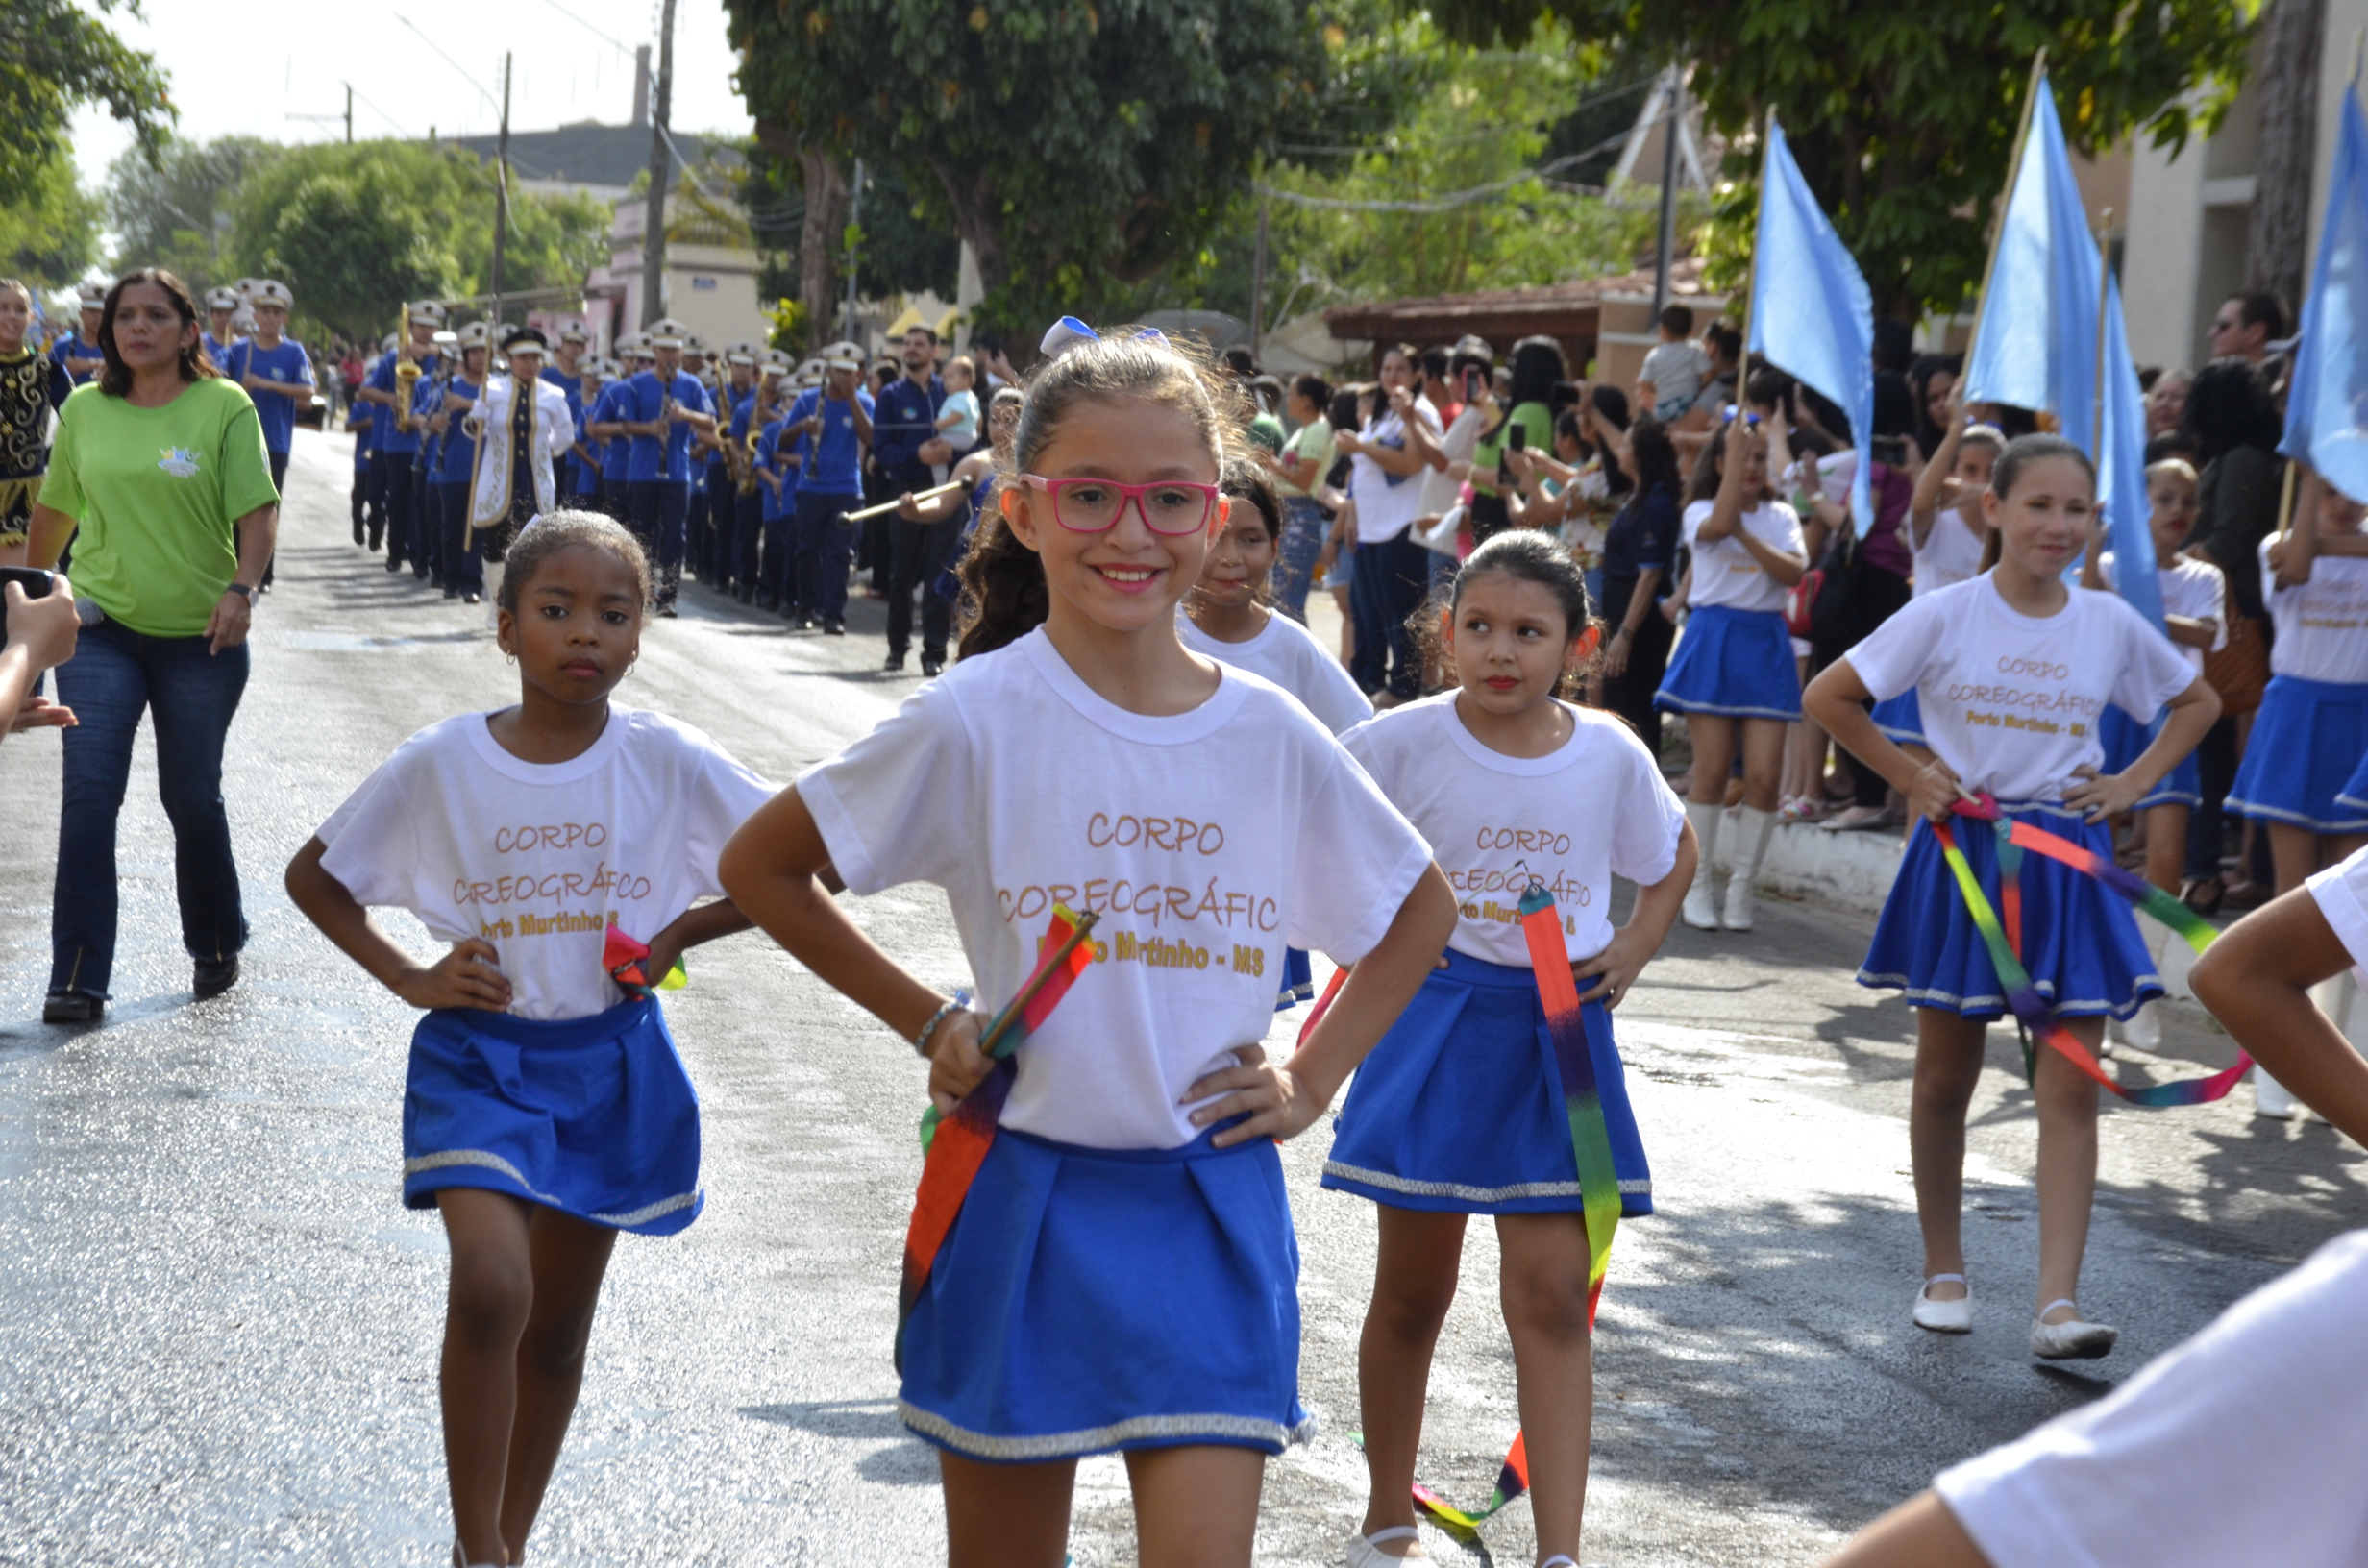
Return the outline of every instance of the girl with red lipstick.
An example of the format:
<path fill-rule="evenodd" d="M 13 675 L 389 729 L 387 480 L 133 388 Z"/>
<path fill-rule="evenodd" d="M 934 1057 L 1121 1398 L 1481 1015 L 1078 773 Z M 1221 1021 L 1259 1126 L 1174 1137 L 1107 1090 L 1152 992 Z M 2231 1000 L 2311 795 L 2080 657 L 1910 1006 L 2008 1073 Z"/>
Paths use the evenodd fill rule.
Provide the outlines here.
<path fill-rule="evenodd" d="M 1588 1237 L 1567 1109 L 1517 905 L 1533 877 L 1550 890 L 1560 912 L 1625 1213 L 1652 1213 L 1650 1175 L 1628 1099 L 1609 1015 L 1665 939 L 1692 872 L 1695 849 L 1683 807 L 1623 720 L 1572 702 L 1601 629 L 1590 620 L 1582 569 L 1562 545 L 1537 529 L 1493 535 L 1464 563 L 1437 634 L 1459 689 L 1385 713 L 1349 733 L 1344 744 L 1422 833 L 1460 896 L 1460 916 L 1443 960 L 1359 1073 L 1344 1107 L 1321 1184 L 1379 1204 L 1380 1260 L 1360 1350 L 1361 1407 L 1371 1492 L 1365 1522 L 1347 1549 L 1350 1568 L 1369 1568 L 1415 1554 L 1411 1490 L 1433 1345 L 1457 1286 L 1468 1216 L 1493 1214 L 1502 1256 L 1502 1306 L 1513 1344 L 1542 1564 L 1577 1560 L 1591 1420 Z M 1608 918 L 1615 873 L 1640 884 L 1630 923 L 1615 929 Z"/>
<path fill-rule="evenodd" d="M 1243 456 L 1240 393 L 1156 332 L 1105 336 L 1064 319 L 1029 382 L 993 512 L 961 565 L 967 621 L 957 663 L 865 739 L 803 774 L 736 834 L 724 859 L 726 888 L 784 947 L 926 1056 L 932 1100 L 950 1111 L 996 1071 L 1007 1093 L 995 1133 L 900 1330 L 900 1419 L 939 1452 L 952 1562 L 1060 1568 L 1078 1458 L 1124 1453 L 1145 1562 L 1248 1568 L 1266 1458 L 1299 1437 L 1297 1259 L 1276 1141 L 1309 1128 L 1418 986 L 1453 924 L 1453 900 L 1424 844 L 1318 721 L 1273 683 L 1186 649 L 1175 613 L 1235 507 L 1220 480 Z M 914 881 L 943 887 L 985 1010 L 1006 1005 L 1031 969 L 1056 902 L 1098 914 L 1094 961 L 1003 1067 L 978 1050 L 985 1015 L 904 969 L 870 943 L 824 889 L 831 875 L 858 894 Z M 1353 977 L 1288 1063 L 1265 1059 L 1280 963 L 1293 944 L 1355 963 Z"/>
<path fill-rule="evenodd" d="M 1917 599 L 1814 679 L 1805 698 L 1810 717 L 1902 792 L 1924 822 L 1913 831 L 1858 980 L 1872 989 L 1903 990 L 1918 1019 L 1911 1140 L 1927 1276 L 1912 1310 L 1917 1325 L 1941 1333 L 1968 1333 L 1972 1314 L 1960 1232 L 1965 1116 L 1982 1066 L 1986 1025 L 2006 1012 L 2005 992 L 1929 824 L 1946 822 L 1957 801 L 1978 794 L 2110 859 L 2109 817 L 2132 810 L 2191 750 L 2218 715 L 2218 699 L 2179 650 L 2116 595 L 2070 590 L 2063 576 L 2089 546 L 2096 516 L 2094 471 L 2084 453 L 2059 435 L 2029 435 L 2011 442 L 1998 457 L 1983 503 L 1991 565 L 1980 576 Z M 2095 1051 L 2108 1015 L 2126 1019 L 2162 989 L 2129 905 L 2092 879 L 2044 855 L 2022 856 L 2020 962 L 2069 1031 Z M 2117 1331 L 2082 1319 L 2076 1297 L 2097 1171 L 2097 1088 L 2056 1050 L 2038 1051 L 2034 1085 L 2038 1123 L 2039 1273 L 2031 1348 L 2041 1359 L 2099 1358 L 2111 1350 Z M 2109 703 L 2146 720 L 2168 708 L 2160 733 L 2122 772 L 2106 774 L 2099 719 Z M 1930 763 L 1885 737 L 1864 704 L 1916 689 Z M 1952 828 L 1994 909 L 2000 904 L 1997 828 L 1968 818 Z"/>
<path fill-rule="evenodd" d="M 665 1236 L 686 1228 L 702 1210 L 698 1104 L 653 991 L 686 948 L 752 924 L 719 893 L 718 852 L 771 789 L 698 730 L 608 701 L 634 663 L 651 581 L 643 551 L 620 524 L 587 512 L 547 514 L 511 545 L 498 593 L 500 644 L 521 669 L 519 705 L 443 721 L 412 737 L 329 819 L 287 869 L 289 895 L 333 943 L 408 1004 L 428 1010 L 412 1037 L 403 1122 L 405 1205 L 440 1210 L 453 1260 L 440 1382 L 457 1567 L 521 1561 L 577 1398 L 599 1291 L 618 1231 Z M 450 951 L 425 964 L 395 943 L 368 916 L 371 905 L 408 907 Z"/>

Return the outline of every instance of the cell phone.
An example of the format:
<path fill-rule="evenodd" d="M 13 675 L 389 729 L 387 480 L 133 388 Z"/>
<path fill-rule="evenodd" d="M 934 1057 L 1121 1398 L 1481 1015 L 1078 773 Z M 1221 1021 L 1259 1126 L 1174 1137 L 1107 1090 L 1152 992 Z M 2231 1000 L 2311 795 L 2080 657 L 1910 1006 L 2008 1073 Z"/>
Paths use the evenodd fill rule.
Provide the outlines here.
<path fill-rule="evenodd" d="M 1903 436 L 1875 436 L 1870 439 L 1870 454 L 1873 459 L 1891 468 L 1905 467 L 1907 460 L 1907 438 Z"/>
<path fill-rule="evenodd" d="M 1526 449 L 1527 439 L 1527 429 L 1525 426 L 1516 423 L 1509 431 L 1509 446 L 1511 450 L 1520 451 Z"/>
<path fill-rule="evenodd" d="M 9 566 L 0 568 L 0 587 L 12 582 L 20 586 L 28 599 L 48 598 L 56 578 L 56 573 L 46 570 Z M 6 641 L 6 614 L 4 601 L 0 601 L 0 644 Z"/>

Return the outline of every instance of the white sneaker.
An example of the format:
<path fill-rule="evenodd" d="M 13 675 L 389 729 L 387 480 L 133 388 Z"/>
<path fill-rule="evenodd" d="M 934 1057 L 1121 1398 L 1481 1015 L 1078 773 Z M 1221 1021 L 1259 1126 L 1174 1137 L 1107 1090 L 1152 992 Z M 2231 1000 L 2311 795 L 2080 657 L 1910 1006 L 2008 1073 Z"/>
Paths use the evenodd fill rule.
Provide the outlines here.
<path fill-rule="evenodd" d="M 2049 1303 L 2034 1320 L 2030 1337 L 2030 1348 L 2033 1356 L 2046 1360 L 2098 1359 L 2109 1355 L 2118 1339 L 2118 1329 L 2109 1326 L 2086 1322 L 2076 1316 L 2063 1322 L 2051 1324 L 2044 1321 L 2044 1314 L 2059 1306 L 2078 1307 L 2068 1299 Z"/>
<path fill-rule="evenodd" d="M 2285 1120 L 2293 1119 L 2298 1115 L 2300 1103 L 2294 1095 L 2257 1065 L 2253 1077 L 2256 1093 L 2257 1116 Z"/>
<path fill-rule="evenodd" d="M 1919 1288 L 1911 1313 L 1916 1326 L 1937 1333 L 1954 1334 L 1969 1334 L 1972 1324 L 1971 1301 L 1969 1284 L 1962 1274 L 1943 1273 L 1931 1276 Z M 1967 1294 L 1961 1298 L 1945 1300 L 1932 1298 L 1929 1294 L 1930 1286 L 1942 1283 L 1955 1283 L 1967 1286 Z"/>
<path fill-rule="evenodd" d="M 1384 1568 L 1406 1561 L 1427 1561 L 1427 1556 L 1419 1546 L 1418 1530 L 1414 1527 L 1390 1527 L 1374 1531 L 1370 1535 L 1355 1534 L 1349 1538 L 1346 1549 L 1347 1568 Z M 1404 1539 L 1411 1543 L 1404 1556 L 1391 1555 L 1380 1550 L 1380 1543 Z"/>
<path fill-rule="evenodd" d="M 1714 931 L 1720 928 L 1719 917 L 1709 877 L 1698 878 L 1690 889 L 1682 906 L 1682 918 L 1689 926 L 1698 930 Z"/>
<path fill-rule="evenodd" d="M 1731 932 L 1749 932 L 1753 927 L 1754 891 L 1750 878 L 1739 872 L 1731 877 L 1727 886 L 1722 921 L 1724 929 Z"/>
<path fill-rule="evenodd" d="M 2158 1002 L 2149 1001 L 2121 1026 L 2121 1040 L 2134 1049 L 2152 1054 L 2158 1052 L 2161 1044 L 2161 1029 Z"/>

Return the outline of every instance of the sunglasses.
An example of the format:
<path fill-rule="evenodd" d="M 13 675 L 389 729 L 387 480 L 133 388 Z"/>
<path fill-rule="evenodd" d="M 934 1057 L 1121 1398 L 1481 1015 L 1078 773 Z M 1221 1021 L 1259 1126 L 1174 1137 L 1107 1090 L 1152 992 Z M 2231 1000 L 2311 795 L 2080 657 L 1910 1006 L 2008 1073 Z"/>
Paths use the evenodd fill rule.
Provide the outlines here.
<path fill-rule="evenodd" d="M 1035 475 L 1024 475 L 1025 485 L 1050 496 L 1056 523 L 1070 531 L 1096 533 L 1114 527 L 1130 501 L 1151 532 L 1178 537 L 1206 527 L 1221 492 L 1220 484 L 1172 480 L 1131 485 L 1091 477 L 1049 478 Z"/>

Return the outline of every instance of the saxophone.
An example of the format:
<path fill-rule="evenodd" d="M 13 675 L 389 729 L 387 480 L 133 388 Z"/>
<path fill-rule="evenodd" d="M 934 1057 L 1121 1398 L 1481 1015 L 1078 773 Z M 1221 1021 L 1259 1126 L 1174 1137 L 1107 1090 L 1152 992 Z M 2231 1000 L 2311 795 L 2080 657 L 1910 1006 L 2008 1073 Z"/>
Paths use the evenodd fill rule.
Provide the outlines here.
<path fill-rule="evenodd" d="M 398 404 L 396 410 L 396 429 L 403 433 L 411 433 L 418 428 L 413 413 L 413 398 L 417 382 L 422 373 L 412 355 L 410 312 L 407 302 L 402 310 L 396 352 L 397 360 L 394 370 Z"/>
<path fill-rule="evenodd" d="M 738 495 L 752 495 L 756 489 L 755 461 L 763 429 L 752 411 L 750 425 L 744 443 L 736 448 L 727 443 L 728 453 L 736 452 L 735 468 Z"/>

